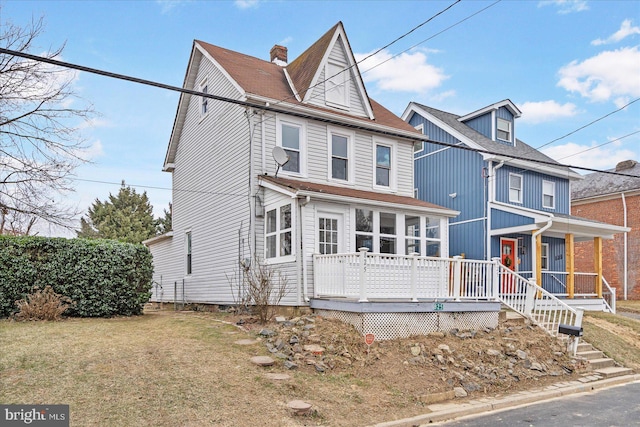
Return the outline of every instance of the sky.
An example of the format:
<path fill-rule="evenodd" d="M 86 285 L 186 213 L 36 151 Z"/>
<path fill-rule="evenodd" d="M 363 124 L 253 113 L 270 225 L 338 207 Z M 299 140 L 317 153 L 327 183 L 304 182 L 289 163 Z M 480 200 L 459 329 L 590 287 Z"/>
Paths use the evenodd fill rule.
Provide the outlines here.
<path fill-rule="evenodd" d="M 230 1 L 163 0 L 151 1 L 58 1 L 0 0 L 0 24 L 28 25 L 33 19 L 44 18 L 45 29 L 31 52 L 37 55 L 64 44 L 60 60 L 175 86 L 182 86 L 194 38 L 268 61 L 270 48 L 277 43 L 286 46 L 290 63 L 335 24 L 342 20 L 354 55 L 359 60 L 384 47 L 379 53 L 359 65 L 369 96 L 400 116 L 412 100 L 461 116 L 508 98 L 523 111 L 515 126 L 515 136 L 564 164 L 595 169 L 611 169 L 620 161 L 640 158 L 640 1 L 589 1 L 583 0 L 517 1 L 510 0 L 382 1 L 290 1 L 244 0 Z M 96 200 L 117 194 L 122 181 L 148 195 L 158 217 L 171 201 L 171 174 L 161 171 L 179 100 L 179 93 L 83 72 L 73 72 L 73 90 L 99 114 L 81 128 L 87 147 L 83 155 L 91 161 L 75 170 L 75 193 L 65 194 L 63 202 L 84 211 Z M 39 234 L 69 236 L 69 232 L 45 227 Z"/>

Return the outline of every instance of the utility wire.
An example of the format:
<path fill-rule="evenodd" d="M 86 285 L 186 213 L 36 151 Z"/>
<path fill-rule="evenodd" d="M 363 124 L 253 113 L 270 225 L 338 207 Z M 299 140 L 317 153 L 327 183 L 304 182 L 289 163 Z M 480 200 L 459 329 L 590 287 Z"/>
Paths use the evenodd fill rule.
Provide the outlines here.
<path fill-rule="evenodd" d="M 559 158 L 558 161 L 584 153 L 601 147 L 612 143 L 626 138 L 634 135 L 640 133 L 640 131 L 636 131 L 629 134 L 620 137 L 598 145 L 578 152 L 576 153 Z"/>
<path fill-rule="evenodd" d="M 288 114 L 297 117 L 345 127 L 384 135 L 416 142 L 427 142 L 446 147 L 456 148 L 513 160 L 521 160 L 533 163 L 542 164 L 558 167 L 575 169 L 636 178 L 640 177 L 621 173 L 579 166 L 561 164 L 554 161 L 546 161 L 527 158 L 522 156 L 508 155 L 487 150 L 458 145 L 431 140 L 422 135 L 399 131 L 395 132 L 375 127 L 363 125 L 357 125 L 334 119 L 319 117 L 313 115 L 257 103 L 228 98 L 157 82 L 70 63 L 3 48 L 0 48 L 0 54 L 8 54 L 63 67 L 70 68 L 95 74 L 127 81 L 198 96 L 266 111 Z"/>

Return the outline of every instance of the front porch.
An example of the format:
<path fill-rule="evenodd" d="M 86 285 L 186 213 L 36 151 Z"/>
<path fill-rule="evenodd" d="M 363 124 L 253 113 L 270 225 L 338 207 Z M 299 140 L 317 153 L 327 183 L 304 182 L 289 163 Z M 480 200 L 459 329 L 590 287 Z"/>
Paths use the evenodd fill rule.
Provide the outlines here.
<path fill-rule="evenodd" d="M 323 316 L 336 318 L 353 325 L 363 334 L 372 333 L 382 340 L 440 331 L 469 330 L 497 327 L 499 313 L 503 304 L 531 318 L 543 321 L 548 332 L 555 336 L 559 323 L 573 324 L 581 318 L 580 310 L 573 309 L 546 290 L 536 285 L 533 279 L 523 277 L 503 266 L 498 257 L 491 261 L 470 260 L 459 257 L 443 258 L 370 253 L 363 247 L 358 254 L 313 255 L 314 293 L 309 306 Z M 601 298 L 595 298 L 593 294 L 585 291 L 583 298 L 574 299 L 581 302 L 580 309 L 591 299 L 600 301 L 600 311 L 603 307 Z"/>

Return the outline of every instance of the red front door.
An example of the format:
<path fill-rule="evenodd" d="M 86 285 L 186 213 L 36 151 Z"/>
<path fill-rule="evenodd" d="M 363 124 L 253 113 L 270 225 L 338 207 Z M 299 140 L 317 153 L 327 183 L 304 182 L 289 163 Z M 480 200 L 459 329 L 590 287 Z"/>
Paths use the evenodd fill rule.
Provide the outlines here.
<path fill-rule="evenodd" d="M 517 247 L 515 239 L 501 239 L 500 243 L 501 261 L 504 266 L 515 271 L 517 263 L 516 249 Z M 502 274 L 502 293 L 514 293 L 516 290 L 514 277 L 506 272 Z"/>

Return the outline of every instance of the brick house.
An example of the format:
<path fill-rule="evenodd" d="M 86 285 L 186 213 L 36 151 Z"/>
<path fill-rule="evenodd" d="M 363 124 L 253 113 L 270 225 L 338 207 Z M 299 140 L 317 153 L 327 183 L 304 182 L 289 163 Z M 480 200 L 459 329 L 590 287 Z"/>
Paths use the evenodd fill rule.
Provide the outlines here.
<path fill-rule="evenodd" d="M 614 239 L 603 242 L 603 265 L 604 275 L 609 279 L 611 287 L 616 287 L 618 298 L 631 299 L 640 299 L 640 219 L 640 163 L 634 160 L 627 160 L 617 164 L 616 168 L 611 170 L 631 177 L 602 173 L 593 173 L 585 176 L 584 180 L 573 184 L 571 193 L 572 201 L 571 214 L 577 216 L 631 228 L 631 232 L 616 234 Z M 575 244 L 576 254 L 575 267 L 581 271 L 593 271 L 593 242 L 583 242 Z"/>

